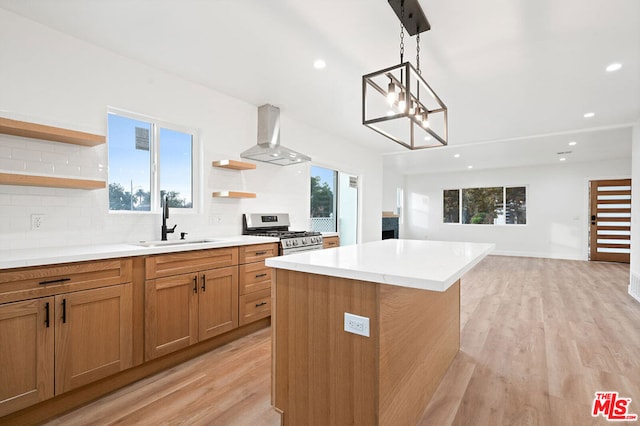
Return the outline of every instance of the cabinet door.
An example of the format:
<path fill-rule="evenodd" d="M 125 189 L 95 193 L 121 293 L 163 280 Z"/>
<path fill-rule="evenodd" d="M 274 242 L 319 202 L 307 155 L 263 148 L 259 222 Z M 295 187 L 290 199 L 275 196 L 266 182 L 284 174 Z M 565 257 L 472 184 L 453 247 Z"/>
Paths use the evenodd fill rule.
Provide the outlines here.
<path fill-rule="evenodd" d="M 145 359 L 150 360 L 198 342 L 198 275 L 193 273 L 147 280 L 145 286 Z"/>
<path fill-rule="evenodd" d="M 48 297 L 20 302 L 0 305 L 0 417 L 48 398 L 54 397 L 54 324 L 53 319 L 54 297 Z M 47 311 L 49 316 L 47 321 Z"/>
<path fill-rule="evenodd" d="M 238 280 L 237 267 L 228 267 L 206 271 L 200 273 L 199 304 L 199 340 L 203 340 L 223 333 L 238 327 Z"/>
<path fill-rule="evenodd" d="M 122 284 L 97 289 L 75 292 L 56 296 L 56 340 L 55 345 L 56 367 L 56 394 L 62 393 L 121 371 L 132 366 L 132 284 Z"/>

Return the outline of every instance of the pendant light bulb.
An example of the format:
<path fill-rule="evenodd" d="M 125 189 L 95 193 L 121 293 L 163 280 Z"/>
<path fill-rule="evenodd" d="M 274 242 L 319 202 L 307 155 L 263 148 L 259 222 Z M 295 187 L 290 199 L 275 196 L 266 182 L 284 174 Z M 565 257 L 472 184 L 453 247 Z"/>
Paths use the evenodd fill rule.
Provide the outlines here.
<path fill-rule="evenodd" d="M 411 101 L 409 110 L 409 114 L 412 115 L 416 115 L 418 111 L 417 110 L 416 103 L 415 101 Z"/>
<path fill-rule="evenodd" d="M 396 87 L 394 83 L 390 82 L 388 86 L 387 100 L 390 105 L 394 104 L 396 102 L 397 98 Z"/>
<path fill-rule="evenodd" d="M 400 112 L 404 112 L 406 111 L 406 107 L 405 94 L 403 91 L 401 91 L 398 98 L 398 108 Z"/>

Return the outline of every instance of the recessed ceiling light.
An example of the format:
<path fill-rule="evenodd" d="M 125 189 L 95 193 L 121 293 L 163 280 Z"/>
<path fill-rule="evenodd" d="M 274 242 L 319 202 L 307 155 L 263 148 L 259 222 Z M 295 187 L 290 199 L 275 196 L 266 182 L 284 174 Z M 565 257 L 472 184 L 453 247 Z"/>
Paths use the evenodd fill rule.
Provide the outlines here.
<path fill-rule="evenodd" d="M 560 159 L 559 157 L 559 161 L 564 162 L 562 161 L 566 161 L 566 158 L 565 157 L 561 157 Z"/>
<path fill-rule="evenodd" d="M 606 67 L 606 71 L 609 72 L 611 72 L 619 70 L 622 66 L 622 64 L 620 63 L 612 63 Z"/>
<path fill-rule="evenodd" d="M 460 158 L 460 154 L 454 154 L 454 158 Z"/>
<path fill-rule="evenodd" d="M 572 141 L 568 143 L 569 146 L 573 146 L 577 145 L 577 142 L 576 141 Z"/>
<path fill-rule="evenodd" d="M 389 116 L 391 116 L 395 114 L 396 113 L 392 110 L 388 110 L 390 111 L 387 111 L 386 115 Z"/>
<path fill-rule="evenodd" d="M 591 112 L 589 112 L 584 114 L 584 118 L 591 118 L 595 116 L 595 113 Z"/>
<path fill-rule="evenodd" d="M 472 165 L 468 165 L 467 167 L 468 169 L 472 169 L 474 167 Z"/>
<path fill-rule="evenodd" d="M 429 136 L 425 136 L 424 139 L 426 141 L 430 141 L 431 139 L 431 137 Z"/>
<path fill-rule="evenodd" d="M 321 59 L 318 59 L 314 61 L 313 65 L 315 69 L 322 69 L 326 68 L 326 63 L 325 61 Z"/>

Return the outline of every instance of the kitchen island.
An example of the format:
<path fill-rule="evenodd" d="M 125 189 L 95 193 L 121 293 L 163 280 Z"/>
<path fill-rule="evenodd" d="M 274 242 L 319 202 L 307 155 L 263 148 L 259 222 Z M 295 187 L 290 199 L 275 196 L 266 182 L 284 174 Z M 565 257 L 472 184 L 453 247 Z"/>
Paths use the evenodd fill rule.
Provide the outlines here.
<path fill-rule="evenodd" d="M 310 424 L 413 425 L 421 415 L 460 346 L 460 277 L 493 250 L 493 244 L 388 239 L 356 245 L 266 259 L 266 265 L 276 268 L 276 284 L 272 287 L 273 311 L 273 378 L 272 401 L 276 409 L 282 413 L 284 425 Z M 363 318 L 345 319 L 346 312 Z M 346 326 L 353 328 L 357 334 L 345 331 Z"/>

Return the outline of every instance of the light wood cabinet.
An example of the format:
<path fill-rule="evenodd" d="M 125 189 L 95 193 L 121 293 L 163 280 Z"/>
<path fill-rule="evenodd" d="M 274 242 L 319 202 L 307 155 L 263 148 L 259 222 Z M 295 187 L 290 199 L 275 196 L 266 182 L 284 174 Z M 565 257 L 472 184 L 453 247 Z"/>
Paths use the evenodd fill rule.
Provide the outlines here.
<path fill-rule="evenodd" d="M 55 324 L 55 381 L 56 395 L 122 371 L 132 366 L 132 283 L 112 286 L 55 296 L 56 315 Z"/>
<path fill-rule="evenodd" d="M 324 249 L 328 248 L 337 247 L 340 245 L 339 236 L 332 236 L 328 237 L 323 237 L 323 247 Z"/>
<path fill-rule="evenodd" d="M 200 275 L 200 284 L 198 302 L 198 310 L 199 340 L 203 340 L 230 331 L 238 326 L 238 282 L 237 267 L 230 267 L 207 271 Z"/>
<path fill-rule="evenodd" d="M 0 417 L 54 396 L 54 326 L 53 322 L 54 308 L 54 297 L 49 297 L 0 305 Z"/>
<path fill-rule="evenodd" d="M 0 393 L 0 416 L 12 412 L 121 371 L 132 366 L 132 328 L 131 283 L 68 293 L 0 305 Z"/>
<path fill-rule="evenodd" d="M 237 256 L 238 248 L 217 249 L 152 256 L 146 259 L 145 304 L 145 360 L 151 360 L 236 328 L 238 324 L 238 281 Z M 185 272 L 186 269 L 190 272 L 171 275 L 176 272 Z M 208 266 L 214 269 L 197 269 Z"/>
<path fill-rule="evenodd" d="M 132 281 L 132 261 L 129 257 L 122 259 L 112 259 L 24 268 L 9 269 L 0 271 L 0 303 L 10 302 L 71 292 L 75 291 L 108 286 Z"/>
<path fill-rule="evenodd" d="M 0 416 L 4 415 L 132 367 L 133 354 L 132 268 L 132 259 L 112 259 L 55 265 L 9 269 L 0 271 Z"/>
<path fill-rule="evenodd" d="M 240 247 L 239 257 L 241 265 L 239 265 L 239 324 L 243 325 L 271 315 L 271 300 L 272 268 L 265 266 L 264 260 L 269 257 L 273 257 L 278 255 L 278 243 L 269 243 Z"/>

